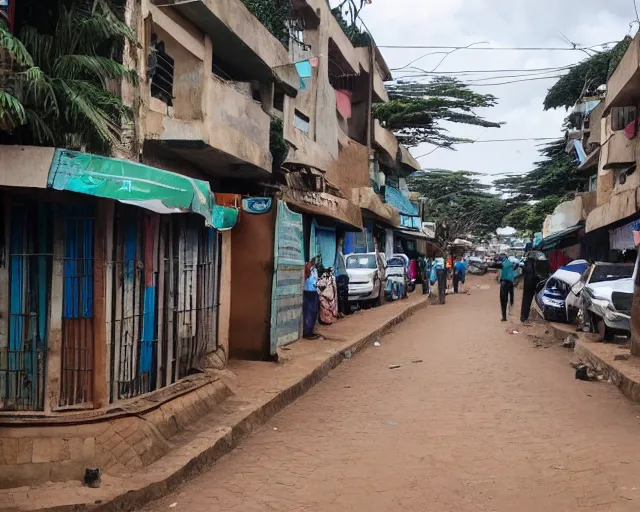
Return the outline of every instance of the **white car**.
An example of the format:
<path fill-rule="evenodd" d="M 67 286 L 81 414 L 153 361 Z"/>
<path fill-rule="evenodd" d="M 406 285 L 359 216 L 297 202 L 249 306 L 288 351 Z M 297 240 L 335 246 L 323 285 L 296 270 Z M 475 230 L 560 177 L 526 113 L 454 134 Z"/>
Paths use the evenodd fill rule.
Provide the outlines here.
<path fill-rule="evenodd" d="M 573 286 L 567 300 L 567 307 L 578 309 L 578 323 L 589 329 L 598 332 L 602 341 L 607 341 L 615 334 L 630 335 L 630 315 L 634 289 L 634 264 L 627 264 L 595 263 L 584 272 L 579 282 Z"/>
<path fill-rule="evenodd" d="M 364 253 L 362 254 L 351 254 L 346 257 L 346 267 L 349 280 L 349 302 L 369 302 L 379 306 L 384 298 L 386 275 L 386 263 L 384 254 L 380 253 Z"/>

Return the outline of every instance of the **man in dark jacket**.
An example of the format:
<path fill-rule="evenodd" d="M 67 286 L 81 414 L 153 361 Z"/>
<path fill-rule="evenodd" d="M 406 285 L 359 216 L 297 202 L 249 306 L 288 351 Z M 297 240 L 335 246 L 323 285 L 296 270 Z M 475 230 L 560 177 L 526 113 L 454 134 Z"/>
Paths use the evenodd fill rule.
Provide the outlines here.
<path fill-rule="evenodd" d="M 523 272 L 523 296 L 521 308 L 521 323 L 528 323 L 530 312 L 532 302 L 535 295 L 535 291 L 540 279 L 536 272 L 535 263 L 534 258 L 530 257 L 526 260 Z"/>

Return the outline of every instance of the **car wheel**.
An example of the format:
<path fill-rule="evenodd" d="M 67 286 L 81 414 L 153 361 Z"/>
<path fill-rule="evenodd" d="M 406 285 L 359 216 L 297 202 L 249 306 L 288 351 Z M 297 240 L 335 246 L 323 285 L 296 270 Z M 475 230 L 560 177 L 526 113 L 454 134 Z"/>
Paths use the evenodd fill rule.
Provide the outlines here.
<path fill-rule="evenodd" d="M 374 307 L 378 307 L 382 305 L 383 303 L 384 295 L 384 291 L 383 284 L 384 283 L 380 282 L 379 287 L 379 291 L 378 296 L 374 301 Z"/>
<path fill-rule="evenodd" d="M 596 320 L 596 329 L 599 335 L 599 341 L 606 342 L 611 340 L 611 335 L 605 323 L 604 319 L 597 317 Z"/>

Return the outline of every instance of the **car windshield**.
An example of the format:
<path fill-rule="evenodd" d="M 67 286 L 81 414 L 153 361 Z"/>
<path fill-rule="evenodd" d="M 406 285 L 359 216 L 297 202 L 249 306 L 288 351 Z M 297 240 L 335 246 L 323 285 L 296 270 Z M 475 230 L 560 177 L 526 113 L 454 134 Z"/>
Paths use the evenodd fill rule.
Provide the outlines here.
<path fill-rule="evenodd" d="M 352 255 L 347 258 L 346 269 L 377 269 L 375 255 Z"/>
<path fill-rule="evenodd" d="M 629 278 L 633 276 L 634 268 L 634 264 L 613 264 L 611 265 L 596 265 L 590 280 L 590 283 L 595 283 L 618 280 L 618 279 Z"/>

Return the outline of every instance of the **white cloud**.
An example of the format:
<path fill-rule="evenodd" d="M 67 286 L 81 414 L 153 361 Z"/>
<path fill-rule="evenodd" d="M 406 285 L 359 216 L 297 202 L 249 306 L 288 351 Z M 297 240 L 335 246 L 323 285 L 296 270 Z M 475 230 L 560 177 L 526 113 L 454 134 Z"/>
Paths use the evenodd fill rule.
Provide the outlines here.
<path fill-rule="evenodd" d="M 636 18 L 631 0 L 539 0 L 532 2 L 505 0 L 375 0 L 362 11 L 362 17 L 379 45 L 398 45 L 461 46 L 485 40 L 495 47 L 533 46 L 538 47 L 567 47 L 562 35 L 579 44 L 587 46 L 620 39 L 629 33 L 629 23 Z M 506 125 L 499 129 L 493 129 L 456 125 L 449 126 L 453 135 L 470 138 L 493 139 L 560 136 L 564 111 L 544 112 L 542 104 L 545 95 L 554 80 L 541 80 L 491 87 L 477 87 L 478 92 L 490 92 L 499 98 L 499 106 L 481 113 L 491 120 L 505 121 Z M 457 152 L 441 149 L 419 160 L 425 168 L 464 169 L 494 175 L 528 171 L 539 157 L 536 146 L 539 142 L 495 143 L 457 146 Z M 468 51 L 460 51 L 449 55 L 438 71 L 497 69 L 528 69 L 571 65 L 586 57 L 582 52 Z M 391 68 L 399 67 L 433 50 L 415 49 L 386 49 L 381 50 Z M 430 55 L 418 62 L 418 66 L 431 70 L 443 55 Z M 433 147 L 424 145 L 411 149 L 414 156 L 426 153 Z"/>

